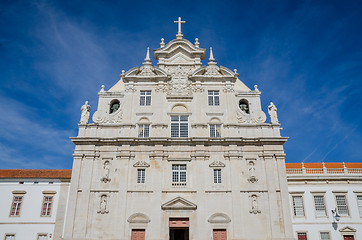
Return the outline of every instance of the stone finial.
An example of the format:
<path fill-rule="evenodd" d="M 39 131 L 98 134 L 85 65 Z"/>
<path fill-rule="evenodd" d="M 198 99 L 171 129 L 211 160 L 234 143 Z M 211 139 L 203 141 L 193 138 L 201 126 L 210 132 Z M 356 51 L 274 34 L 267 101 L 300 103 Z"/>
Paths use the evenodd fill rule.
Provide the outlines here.
<path fill-rule="evenodd" d="M 124 70 L 121 71 L 123 76 L 125 74 L 125 70 Z"/>
<path fill-rule="evenodd" d="M 259 92 L 258 85 L 254 85 L 254 90 L 255 92 Z"/>
<path fill-rule="evenodd" d="M 201 44 L 197 41 L 200 39 L 196 38 L 195 39 L 195 44 L 194 42 L 195 47 L 199 47 L 200 45 Z"/>
<path fill-rule="evenodd" d="M 165 38 L 161 38 L 160 46 L 161 48 L 165 46 L 164 39 Z"/>
<path fill-rule="evenodd" d="M 213 56 L 212 46 L 211 48 L 210 46 L 210 53 L 209 62 L 214 62 L 215 60 Z"/>
<path fill-rule="evenodd" d="M 234 69 L 234 73 L 237 74 L 237 69 Z"/>
<path fill-rule="evenodd" d="M 149 54 L 149 47 L 147 47 L 146 58 L 143 60 L 146 62 L 151 62 Z"/>

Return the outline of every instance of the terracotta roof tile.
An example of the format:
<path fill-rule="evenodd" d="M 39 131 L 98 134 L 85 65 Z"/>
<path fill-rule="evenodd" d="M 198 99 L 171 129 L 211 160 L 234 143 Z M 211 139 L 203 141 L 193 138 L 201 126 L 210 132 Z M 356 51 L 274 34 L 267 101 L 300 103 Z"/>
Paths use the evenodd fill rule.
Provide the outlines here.
<path fill-rule="evenodd" d="M 9 178 L 23 178 L 25 179 L 30 178 L 51 179 L 70 179 L 72 170 L 70 169 L 55 170 L 41 169 L 0 169 L 0 179 Z"/>

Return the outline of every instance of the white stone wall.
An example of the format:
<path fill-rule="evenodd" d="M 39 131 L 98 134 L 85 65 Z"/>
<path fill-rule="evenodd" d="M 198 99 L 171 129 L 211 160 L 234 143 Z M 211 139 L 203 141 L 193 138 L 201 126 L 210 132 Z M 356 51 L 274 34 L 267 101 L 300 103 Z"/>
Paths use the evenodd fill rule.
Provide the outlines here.
<path fill-rule="evenodd" d="M 359 212 L 357 201 L 357 195 L 362 195 L 362 184 L 361 174 L 352 174 L 347 176 L 337 176 L 329 175 L 325 176 L 321 175 L 312 177 L 304 175 L 297 178 L 290 176 L 288 178 L 288 189 L 290 193 L 290 202 L 292 207 L 292 195 L 302 195 L 304 207 L 305 216 L 293 216 L 293 209 L 291 208 L 292 219 L 293 223 L 293 231 L 296 238 L 298 232 L 307 232 L 308 239 L 320 239 L 320 231 L 329 232 L 332 240 L 342 239 L 343 234 L 347 234 L 354 235 L 355 239 L 362 239 L 362 217 Z M 349 211 L 349 216 L 341 216 L 337 224 L 332 224 L 334 221 L 332 212 L 330 212 L 336 208 L 336 203 L 335 194 L 346 194 Z M 316 216 L 313 196 L 318 193 L 325 195 L 325 203 L 327 216 L 323 217 Z M 356 229 L 356 232 L 351 231 L 348 228 Z"/>
<path fill-rule="evenodd" d="M 1 194 L 0 203 L 0 238 L 4 239 L 6 234 L 15 234 L 17 240 L 36 239 L 38 234 L 48 234 L 48 239 L 53 239 L 55 222 L 56 222 L 58 209 L 61 185 L 69 186 L 69 183 L 62 183 L 58 180 L 51 179 L 47 180 L 41 179 L 1 179 L 0 184 L 0 190 Z M 23 196 L 23 203 L 21 209 L 20 216 L 9 216 L 13 198 L 13 191 L 27 192 Z M 53 202 L 53 208 L 50 216 L 44 217 L 41 216 L 41 211 L 44 193 L 44 191 L 49 192 L 55 192 Z M 19 185 L 19 181 L 25 182 Z M 49 184 L 49 182 L 53 182 L 53 184 Z M 36 184 L 33 182 L 39 182 Z"/>

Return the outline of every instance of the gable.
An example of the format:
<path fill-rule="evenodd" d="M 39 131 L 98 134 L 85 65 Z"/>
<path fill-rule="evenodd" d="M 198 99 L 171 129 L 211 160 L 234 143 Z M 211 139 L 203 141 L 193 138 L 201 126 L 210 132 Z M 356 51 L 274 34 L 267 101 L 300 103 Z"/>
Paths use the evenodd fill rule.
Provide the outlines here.
<path fill-rule="evenodd" d="M 196 210 L 197 208 L 197 206 L 193 203 L 181 197 L 177 197 L 167 202 L 160 207 L 164 210 Z"/>

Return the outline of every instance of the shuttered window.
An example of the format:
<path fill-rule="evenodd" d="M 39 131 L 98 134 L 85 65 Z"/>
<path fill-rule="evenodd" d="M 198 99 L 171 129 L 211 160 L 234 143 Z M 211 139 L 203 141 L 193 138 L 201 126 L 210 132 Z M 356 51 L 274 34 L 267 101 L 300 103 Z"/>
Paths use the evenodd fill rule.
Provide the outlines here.
<path fill-rule="evenodd" d="M 337 210 L 339 215 L 343 216 L 347 216 L 349 215 L 348 210 L 346 195 L 337 195 L 335 196 L 336 200 Z"/>
<path fill-rule="evenodd" d="M 316 216 L 326 216 L 326 211 L 324 201 L 324 196 L 322 195 L 316 195 L 318 196 L 314 196 L 314 200 Z"/>
<path fill-rule="evenodd" d="M 357 195 L 357 199 L 359 212 L 361 217 L 362 217 L 362 195 Z"/>
<path fill-rule="evenodd" d="M 293 210 L 294 216 L 304 216 L 303 201 L 302 196 L 294 196 L 292 197 L 293 203 Z"/>
<path fill-rule="evenodd" d="M 330 240 L 330 233 L 328 232 L 320 232 L 320 236 L 321 240 Z"/>

